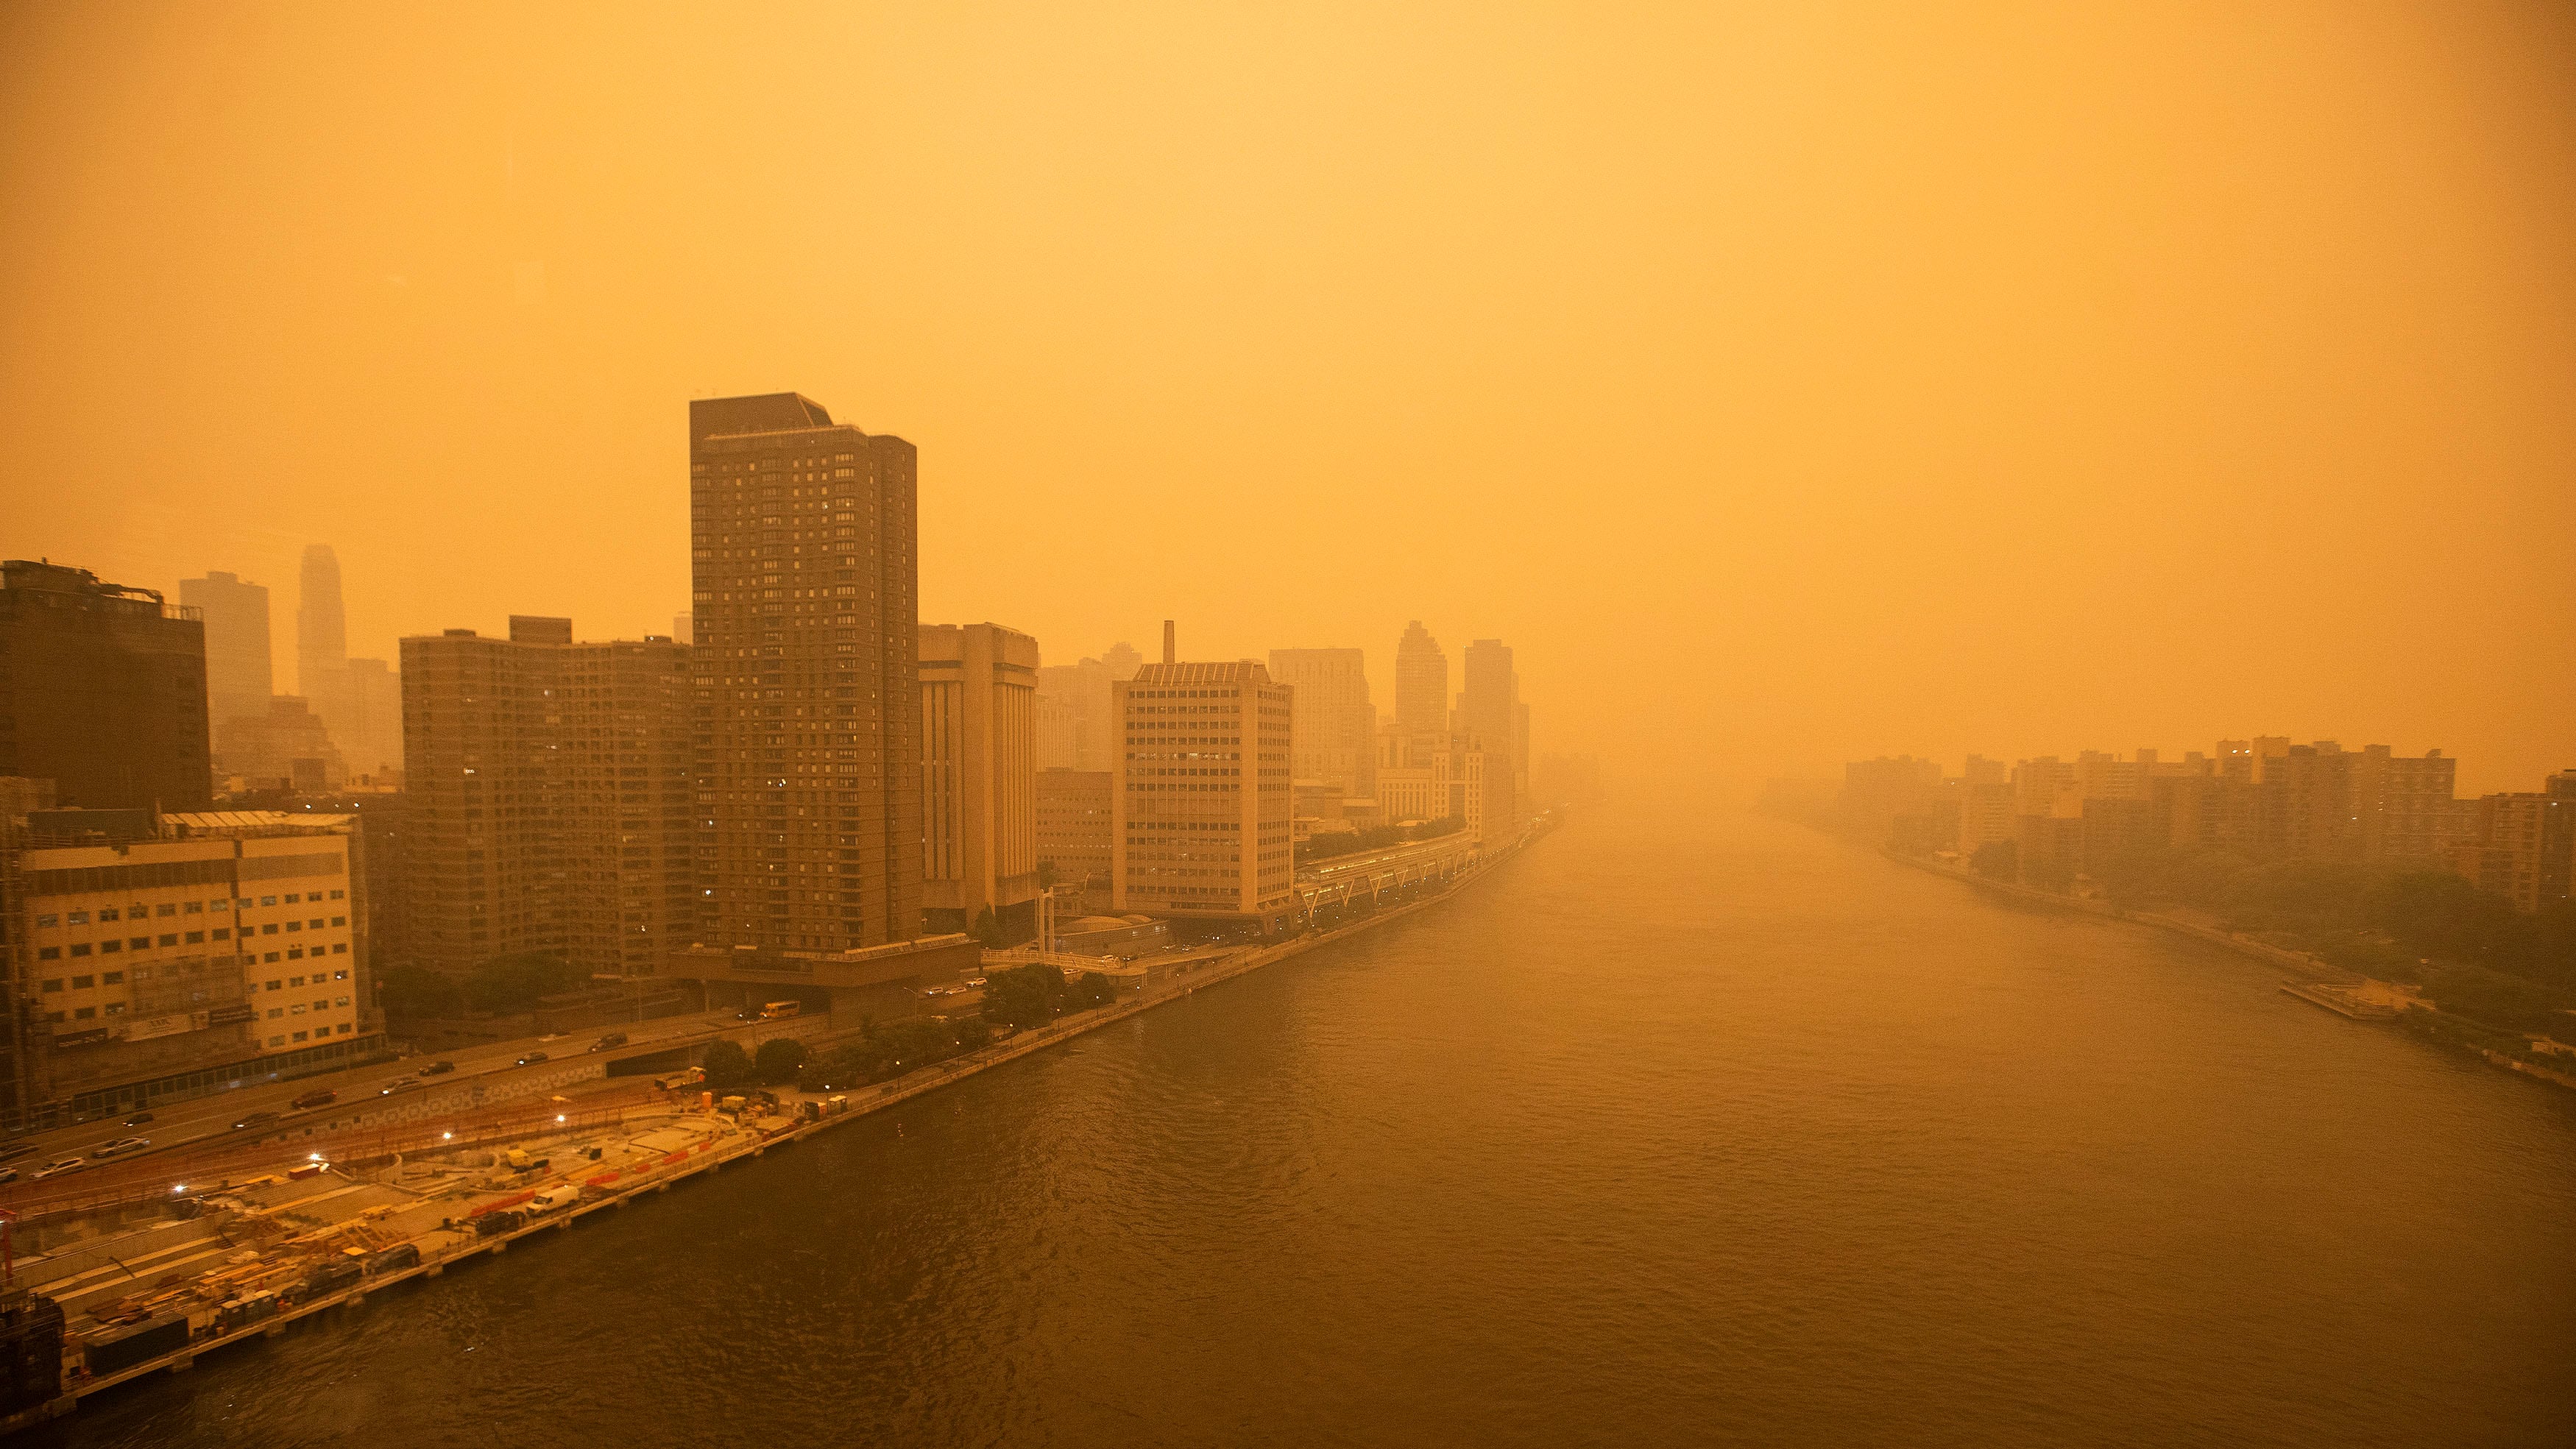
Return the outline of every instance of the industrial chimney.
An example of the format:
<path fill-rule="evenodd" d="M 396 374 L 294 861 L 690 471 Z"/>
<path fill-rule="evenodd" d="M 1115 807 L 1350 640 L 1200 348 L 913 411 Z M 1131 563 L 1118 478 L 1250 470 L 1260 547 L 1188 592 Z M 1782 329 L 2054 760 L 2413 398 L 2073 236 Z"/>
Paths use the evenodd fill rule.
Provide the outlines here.
<path fill-rule="evenodd" d="M 1162 662 L 1167 665 L 1177 663 L 1175 621 L 1168 619 L 1163 624 Z"/>

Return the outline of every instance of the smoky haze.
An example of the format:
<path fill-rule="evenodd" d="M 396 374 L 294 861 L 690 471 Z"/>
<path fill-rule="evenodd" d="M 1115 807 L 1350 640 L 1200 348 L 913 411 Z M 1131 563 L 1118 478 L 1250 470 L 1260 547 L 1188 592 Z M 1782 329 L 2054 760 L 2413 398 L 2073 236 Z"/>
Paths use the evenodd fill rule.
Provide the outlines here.
<path fill-rule="evenodd" d="M 1397 633 L 1420 617 L 1456 659 L 1475 637 L 1512 643 L 1542 752 L 1597 750 L 1613 782 L 1821 773 L 1852 755 L 2206 748 L 2216 736 L 2270 733 L 2461 755 L 2461 793 L 2517 788 L 2576 759 L 2566 626 L 2576 607 L 2576 22 L 2554 5 L 2015 8 L 1808 15 L 1806 7 L 1091 7 L 809 5 L 528 15 L 519 7 L 16 7 L 1 23 L 0 424 L 13 439 L 0 552 L 49 555 L 153 588 L 214 567 L 266 584 L 290 621 L 302 547 L 333 543 L 346 578 L 350 652 L 391 658 L 397 635 L 562 613 L 588 638 L 664 632 L 689 599 L 684 418 L 689 397 L 794 389 L 921 449 L 921 617 L 1012 624 L 1063 663 L 1179 619 L 1184 658 L 1359 645 L 1388 711 Z"/>

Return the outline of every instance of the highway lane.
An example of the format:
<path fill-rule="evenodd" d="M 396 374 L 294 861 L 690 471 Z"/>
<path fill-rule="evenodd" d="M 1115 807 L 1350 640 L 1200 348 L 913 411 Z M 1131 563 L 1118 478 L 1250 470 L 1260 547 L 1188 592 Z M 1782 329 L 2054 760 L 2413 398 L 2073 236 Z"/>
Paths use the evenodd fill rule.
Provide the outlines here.
<path fill-rule="evenodd" d="M 623 1031 L 630 1040 L 609 1053 L 618 1059 L 698 1044 L 721 1036 L 761 1035 L 771 1024 L 740 1021 L 736 1007 L 656 1019 L 639 1023 L 493 1043 L 442 1055 L 429 1053 L 283 1081 L 254 1081 L 212 1096 L 150 1108 L 153 1121 L 128 1127 L 121 1118 L 106 1118 L 12 1139 L 1 1149 L 15 1154 L 3 1166 L 16 1170 L 22 1182 L 49 1162 L 77 1155 L 86 1159 L 107 1141 L 139 1135 L 151 1143 L 140 1157 L 236 1135 L 232 1125 L 257 1112 L 279 1114 L 258 1136 L 342 1118 L 377 1095 L 384 1085 L 437 1061 L 453 1062 L 455 1072 L 422 1079 L 433 1087 L 512 1072 L 530 1054 L 544 1053 L 550 1063 L 584 1056 L 604 1034 Z M 334 1103 L 301 1111 L 290 1106 L 295 1098 L 325 1088 L 338 1094 Z"/>

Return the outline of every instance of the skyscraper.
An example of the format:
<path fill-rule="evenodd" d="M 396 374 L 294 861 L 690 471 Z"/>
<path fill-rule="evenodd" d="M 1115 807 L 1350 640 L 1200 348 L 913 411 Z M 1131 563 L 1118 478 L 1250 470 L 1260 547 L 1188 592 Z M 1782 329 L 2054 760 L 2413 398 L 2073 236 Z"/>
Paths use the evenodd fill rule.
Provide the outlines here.
<path fill-rule="evenodd" d="M 95 809 L 201 810 L 211 799 L 211 779 L 204 627 L 193 608 L 166 605 L 158 591 L 104 583 L 88 570 L 13 559 L 0 566 L 0 776 L 52 779 L 59 804 Z"/>
<path fill-rule="evenodd" d="M 1114 688 L 1113 714 L 1120 738 L 1112 754 L 1113 910 L 1187 917 L 1257 919 L 1264 933 L 1277 928 L 1294 909 L 1291 691 L 1270 681 L 1262 663 L 1151 663 Z"/>
<path fill-rule="evenodd" d="M 298 612 L 298 689 L 309 699 L 319 698 L 337 683 L 334 678 L 347 661 L 347 645 L 340 570 L 334 550 L 329 544 L 310 544 L 302 555 Z"/>
<path fill-rule="evenodd" d="M 1396 655 L 1395 719 L 1407 734 L 1418 736 L 1446 734 L 1449 726 L 1449 674 L 1447 656 L 1418 619 L 1409 623 L 1400 640 Z"/>
<path fill-rule="evenodd" d="M 918 677 L 915 448 L 898 437 L 867 435 L 796 393 L 692 401 L 690 419 L 700 866 L 706 906 L 699 939 L 707 946 L 798 953 L 838 952 L 914 938 L 920 927 L 922 887 L 921 722 Z"/>
<path fill-rule="evenodd" d="M 268 715 L 270 698 L 275 695 L 269 593 L 265 586 L 248 583 L 229 572 L 210 571 L 204 578 L 180 580 L 181 604 L 197 610 L 205 627 L 209 726 L 216 755 L 227 753 L 230 722 L 240 718 L 260 718 Z"/>
<path fill-rule="evenodd" d="M 401 640 L 406 750 L 408 901 L 416 910 L 408 944 L 417 963 L 456 972 L 503 954 L 554 951 L 588 974 L 629 977 L 656 974 L 667 956 L 695 939 L 698 914 L 693 801 L 692 681 L 687 648 L 665 638 L 575 643 L 569 619 L 513 616 L 506 641 L 461 630 Z"/>
<path fill-rule="evenodd" d="M 1376 719 L 1365 673 L 1363 651 L 1355 648 L 1275 649 L 1268 655 L 1271 680 L 1292 688 L 1295 745 L 1292 769 L 1295 780 L 1326 782 L 1353 799 L 1373 797 Z"/>
<path fill-rule="evenodd" d="M 1496 838 L 1518 825 L 1518 789 L 1522 765 L 1513 752 L 1522 727 L 1512 650 L 1498 639 L 1473 641 L 1465 652 L 1462 690 L 1459 700 L 1459 730 L 1473 737 L 1486 757 L 1485 767 L 1490 774 L 1499 772 L 1502 778 L 1487 785 L 1487 797 L 1500 817 L 1490 822 L 1486 838 Z"/>
<path fill-rule="evenodd" d="M 924 923 L 934 932 L 971 930 L 989 910 L 1005 942 L 1023 940 L 1034 929 L 1038 878 L 1035 745 L 1038 642 L 1024 633 L 987 623 L 961 626 L 922 626 L 918 632 L 923 723 L 925 852 Z"/>

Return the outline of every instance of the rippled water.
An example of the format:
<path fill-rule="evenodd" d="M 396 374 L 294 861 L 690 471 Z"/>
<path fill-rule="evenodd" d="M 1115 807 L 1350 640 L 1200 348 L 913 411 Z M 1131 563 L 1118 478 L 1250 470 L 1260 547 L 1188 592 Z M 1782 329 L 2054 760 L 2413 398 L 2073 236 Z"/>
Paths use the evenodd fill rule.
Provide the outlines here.
<path fill-rule="evenodd" d="M 2576 1444 L 2576 1100 L 2292 1000 L 2255 963 L 2139 930 L 2018 910 L 1794 828 L 1740 816 L 1689 822 L 1607 812 L 1565 830 L 1456 900 L 726 1173 L 260 1343 L 100 1400 L 30 1440 L 103 1445 L 928 1444 L 2548 1444 Z"/>

